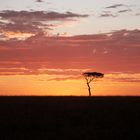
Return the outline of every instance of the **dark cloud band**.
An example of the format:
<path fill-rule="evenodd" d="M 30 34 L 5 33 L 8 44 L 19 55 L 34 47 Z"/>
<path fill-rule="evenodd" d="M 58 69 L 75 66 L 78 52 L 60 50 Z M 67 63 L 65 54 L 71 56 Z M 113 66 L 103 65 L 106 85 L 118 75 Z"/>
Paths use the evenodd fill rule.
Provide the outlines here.
<path fill-rule="evenodd" d="M 36 34 L 40 32 L 43 32 L 43 30 L 48 30 L 52 29 L 53 25 L 53 23 L 51 24 L 47 23 L 50 21 L 62 21 L 72 20 L 75 18 L 85 18 L 89 16 L 84 14 L 79 14 L 70 12 L 62 13 L 57 12 L 35 11 L 14 11 L 4 10 L 6 11 L 1 11 L 0 14 L 1 21 L 0 24 L 0 31 L 3 32 L 8 32 L 6 31 L 15 32 L 19 32 L 24 33 L 24 32 L 28 33 L 32 33 Z"/>

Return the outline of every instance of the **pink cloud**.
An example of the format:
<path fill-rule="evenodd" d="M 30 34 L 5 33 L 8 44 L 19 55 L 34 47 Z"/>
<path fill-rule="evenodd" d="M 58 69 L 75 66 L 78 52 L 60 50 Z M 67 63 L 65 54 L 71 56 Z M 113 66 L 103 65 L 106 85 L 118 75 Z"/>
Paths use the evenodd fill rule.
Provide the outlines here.
<path fill-rule="evenodd" d="M 127 72 L 139 72 L 140 65 L 139 63 L 140 55 L 139 57 L 140 51 L 140 31 L 138 30 L 126 31 L 128 30 L 120 30 L 122 31 L 117 31 L 106 34 L 90 35 L 86 35 L 67 37 L 47 37 L 42 34 L 39 34 L 35 36 L 31 37 L 26 40 L 12 40 L 0 41 L 0 67 L 1 71 L 0 72 L 2 76 L 4 73 L 19 74 L 17 73 L 28 74 L 52 74 L 46 69 L 89 69 L 95 71 L 101 71 L 105 73 L 114 72 L 120 71 L 124 73 Z M 69 74 L 67 73 L 74 73 L 69 71 L 63 73 Z M 40 71 L 40 69 L 44 69 L 44 71 Z M 52 72 L 57 74 L 59 72 Z"/>

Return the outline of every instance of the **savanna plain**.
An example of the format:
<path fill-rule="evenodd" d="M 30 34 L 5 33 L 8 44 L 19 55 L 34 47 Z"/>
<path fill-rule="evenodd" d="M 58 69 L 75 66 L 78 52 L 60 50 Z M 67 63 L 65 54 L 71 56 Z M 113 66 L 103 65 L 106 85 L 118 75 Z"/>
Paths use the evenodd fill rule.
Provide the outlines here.
<path fill-rule="evenodd" d="M 22 140 L 29 139 L 72 139 L 78 139 L 76 140 L 85 139 L 83 140 L 92 139 L 111 139 L 115 140 L 126 139 L 137 139 L 140 135 L 140 97 L 120 96 L 109 97 L 109 96 L 104 97 L 104 96 L 99 97 L 95 96 L 89 97 L 65 96 L 8 96 L 10 97 L 0 96 L 0 121 L 1 133 L 0 138 L 1 140 L 14 139 L 18 139 Z"/>

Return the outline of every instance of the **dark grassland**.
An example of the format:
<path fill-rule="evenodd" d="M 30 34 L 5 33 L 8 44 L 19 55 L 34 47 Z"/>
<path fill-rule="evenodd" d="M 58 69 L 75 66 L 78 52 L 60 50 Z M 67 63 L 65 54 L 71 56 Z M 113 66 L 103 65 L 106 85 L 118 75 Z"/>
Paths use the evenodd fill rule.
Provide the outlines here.
<path fill-rule="evenodd" d="M 26 97 L 0 97 L 0 134 L 0 140 L 5 140 L 9 139 L 18 140 L 34 139 L 45 140 L 53 139 L 62 140 L 62 139 L 71 140 L 75 139 L 80 140 L 84 139 L 85 140 L 91 139 L 95 140 L 100 139 L 108 139 L 117 140 L 124 139 L 122 140 L 131 139 L 139 139 L 140 133 L 140 97 L 70 97 L 30 97 L 24 96 Z"/>

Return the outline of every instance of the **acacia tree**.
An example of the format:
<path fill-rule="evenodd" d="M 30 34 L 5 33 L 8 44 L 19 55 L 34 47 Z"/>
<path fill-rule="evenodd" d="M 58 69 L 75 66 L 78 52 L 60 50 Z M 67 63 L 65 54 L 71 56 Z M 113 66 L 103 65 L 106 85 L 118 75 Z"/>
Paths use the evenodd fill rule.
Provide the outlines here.
<path fill-rule="evenodd" d="M 91 95 L 91 91 L 90 84 L 94 79 L 99 78 L 103 78 L 104 76 L 104 74 L 97 72 L 87 72 L 83 73 L 84 78 L 85 77 L 88 88 L 89 94 L 90 97 Z"/>

